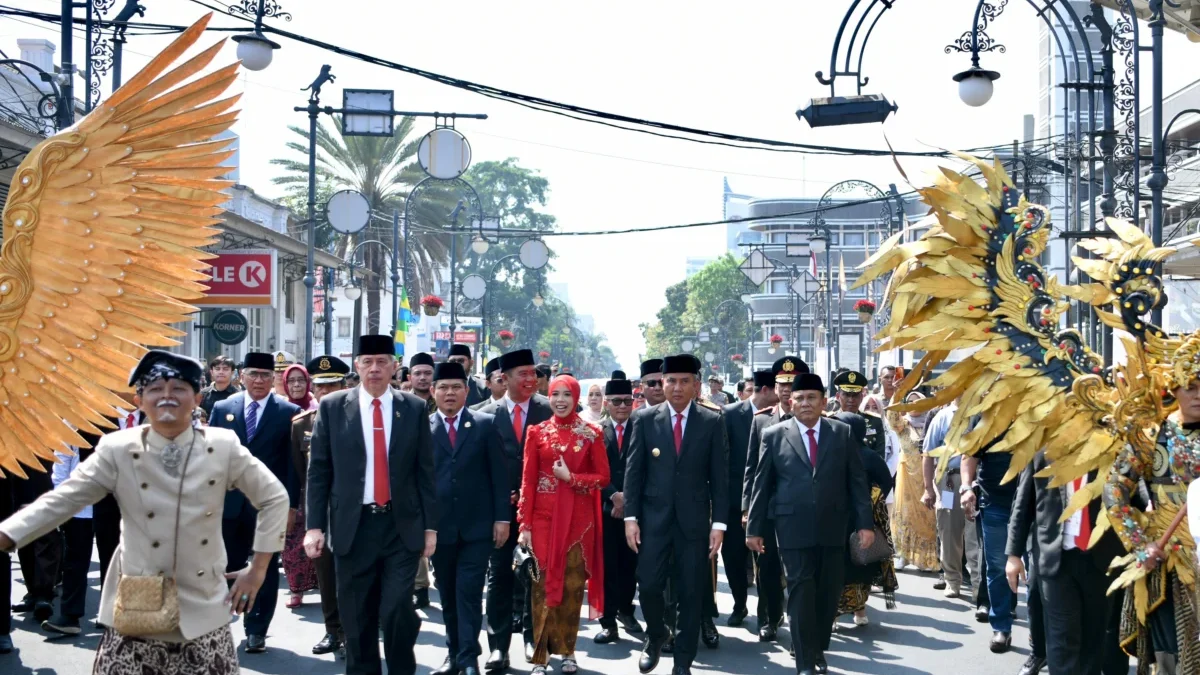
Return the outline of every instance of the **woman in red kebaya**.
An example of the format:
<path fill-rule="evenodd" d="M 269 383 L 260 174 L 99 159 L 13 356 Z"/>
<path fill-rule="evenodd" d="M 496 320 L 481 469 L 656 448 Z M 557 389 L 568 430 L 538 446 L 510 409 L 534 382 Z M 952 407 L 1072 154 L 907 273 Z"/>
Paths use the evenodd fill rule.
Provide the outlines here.
<path fill-rule="evenodd" d="M 532 600 L 535 675 L 545 673 L 551 652 L 563 656 L 561 672 L 568 675 L 579 671 L 574 654 L 585 584 L 589 601 L 589 618 L 599 618 L 603 609 L 603 555 L 600 490 L 610 483 L 610 472 L 601 428 L 581 419 L 576 412 L 580 396 L 580 384 L 570 375 L 562 375 L 550 382 L 550 404 L 555 417 L 527 430 L 522 481 L 517 515 L 520 528 L 519 545 L 532 550 L 537 570 Z"/>

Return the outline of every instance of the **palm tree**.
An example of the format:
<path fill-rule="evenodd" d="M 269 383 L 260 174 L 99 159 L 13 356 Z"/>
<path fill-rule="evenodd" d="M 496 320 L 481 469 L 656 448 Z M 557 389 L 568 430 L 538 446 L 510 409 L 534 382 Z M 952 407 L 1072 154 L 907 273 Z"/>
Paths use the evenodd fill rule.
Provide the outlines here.
<path fill-rule="evenodd" d="M 414 160 L 420 139 L 408 139 L 415 121 L 410 117 L 400 118 L 391 137 L 343 136 L 341 116 L 335 116 L 333 132 L 320 122 L 317 127 L 317 153 L 316 170 L 319 204 L 337 190 L 350 189 L 363 193 L 370 205 L 372 217 L 366 229 L 350 237 L 338 236 L 318 214 L 316 245 L 344 258 L 347 251 L 362 241 L 377 240 L 393 246 L 391 215 L 393 209 L 402 211 L 409 191 L 424 175 Z M 414 205 L 410 227 L 409 268 L 412 274 L 406 281 L 412 303 L 421 297 L 422 289 L 432 288 L 439 268 L 446 264 L 449 256 L 449 239 L 442 234 L 419 234 L 421 223 L 441 223 L 449 209 L 446 195 L 429 191 Z M 286 143 L 289 149 L 301 155 L 303 159 L 281 158 L 271 160 L 272 164 L 283 167 L 284 173 L 272 180 L 287 189 L 289 206 L 297 207 L 306 203 L 308 178 L 307 158 L 309 134 L 306 129 L 290 126 L 301 140 Z M 378 333 L 380 322 L 380 288 L 391 278 L 390 261 L 382 246 L 365 246 L 362 250 L 364 265 L 371 273 L 366 282 L 368 329 L 370 333 Z M 402 240 L 395 245 L 405 246 Z"/>

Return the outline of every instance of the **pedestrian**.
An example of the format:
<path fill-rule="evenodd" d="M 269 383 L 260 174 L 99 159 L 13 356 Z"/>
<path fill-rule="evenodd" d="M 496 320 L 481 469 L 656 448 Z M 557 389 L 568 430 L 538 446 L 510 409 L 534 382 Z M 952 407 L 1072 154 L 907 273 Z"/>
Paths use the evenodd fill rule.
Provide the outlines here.
<path fill-rule="evenodd" d="M 887 411 L 887 418 L 890 426 L 899 437 L 900 449 L 900 462 L 897 472 L 892 524 L 893 540 L 896 547 L 897 567 L 902 568 L 907 564 L 913 564 L 920 572 L 933 572 L 938 565 L 937 529 L 935 513 L 920 502 L 924 490 L 923 463 L 922 449 L 929 413 L 925 412 L 900 413 L 896 411 Z M 924 399 L 924 395 L 914 391 L 905 396 L 905 403 L 912 404 Z"/>
<path fill-rule="evenodd" d="M 764 538 L 770 534 L 765 525 L 771 515 L 787 580 L 788 608 L 798 674 L 827 673 L 825 651 L 829 648 L 832 625 L 843 588 L 847 533 L 855 530 L 863 547 L 869 548 L 875 539 L 870 487 L 862 462 L 860 444 L 845 423 L 821 417 L 826 404 L 824 383 L 816 374 L 802 374 L 795 377 L 791 395 L 794 420 L 764 430 L 755 474 L 747 532 L 747 545 L 759 554 L 765 550 Z"/>
<path fill-rule="evenodd" d="M 932 454 L 936 451 L 948 450 L 945 446 L 952 448 L 957 440 L 946 438 L 957 408 L 957 400 L 938 411 L 930 423 L 923 444 L 924 455 L 922 469 L 925 489 L 920 501 L 927 509 L 936 510 L 936 522 L 940 546 L 939 556 L 944 577 L 933 587 L 942 589 L 945 597 L 956 598 L 961 595 L 964 578 L 964 564 L 973 584 L 978 584 L 981 577 L 979 569 L 980 554 L 977 535 L 974 527 L 966 527 L 966 520 L 961 504 L 961 494 L 971 489 L 969 484 L 963 485 L 961 473 L 961 455 L 953 454 L 948 461 L 943 475 L 934 483 L 938 459 Z M 975 594 L 970 588 L 966 595 L 973 598 Z"/>
<path fill-rule="evenodd" d="M 288 490 L 290 510 L 287 530 L 294 526 L 299 505 L 299 478 L 296 474 L 290 448 L 291 420 L 302 410 L 285 398 L 274 393 L 272 388 L 273 368 L 280 358 L 259 352 L 247 352 L 241 370 L 247 389 L 215 404 L 209 426 L 233 430 L 244 446 L 267 466 Z M 227 572 L 233 572 L 244 566 L 254 551 L 256 511 L 239 491 L 233 490 L 226 495 L 222 524 L 224 544 L 228 562 Z M 278 589 L 279 560 L 275 558 L 269 566 L 260 601 L 246 617 L 246 653 L 255 654 L 266 652 L 266 637 L 275 612 Z"/>
<path fill-rule="evenodd" d="M 703 399 L 717 406 L 724 406 L 731 402 L 729 397 L 723 390 L 723 381 L 721 377 L 715 374 L 709 376 L 707 380 L 709 388 L 709 392 L 704 395 Z"/>
<path fill-rule="evenodd" d="M 725 533 L 729 491 L 728 449 L 720 414 L 695 404 L 701 364 L 693 355 L 685 354 L 665 358 L 661 369 L 666 402 L 633 415 L 625 482 L 625 523 L 627 543 L 639 553 L 637 577 L 648 636 L 639 659 L 639 670 L 646 674 L 656 667 L 672 626 L 665 621 L 665 594 L 668 576 L 678 580 L 678 634 L 673 650 L 675 675 L 688 675 L 695 656 L 702 620 L 703 596 L 711 586 L 709 561 L 717 555 Z"/>
<path fill-rule="evenodd" d="M 287 391 L 284 374 L 288 367 L 297 362 L 297 359 L 290 353 L 282 350 L 273 353 L 273 367 L 274 371 L 273 390 L 276 395 L 287 398 Z"/>
<path fill-rule="evenodd" d="M 1005 571 L 1008 530 L 1016 486 L 1015 481 L 1002 482 L 1011 465 L 1012 454 L 1005 452 L 988 453 L 986 445 L 976 456 L 964 457 L 961 466 L 963 483 L 974 489 L 963 491 L 960 500 L 966 520 L 976 525 L 983 557 L 981 581 L 987 590 L 987 617 L 994 634 L 989 646 L 993 653 L 1006 653 L 1011 645 L 1011 635 L 1017 600 L 1007 581 Z M 977 614 L 982 615 L 981 607 L 977 605 Z"/>
<path fill-rule="evenodd" d="M 288 535 L 281 558 L 289 589 L 289 599 L 286 606 L 291 610 L 300 607 L 303 601 L 303 594 L 318 587 L 314 562 L 305 554 L 303 544 L 304 535 L 303 500 L 303 473 L 296 473 L 299 493 L 297 500 L 297 514 L 289 529 Z M 316 411 L 317 401 L 312 392 L 311 378 L 307 369 L 302 364 L 292 364 L 285 370 L 284 377 L 289 401 L 303 411 Z"/>
<path fill-rule="evenodd" d="M 428 419 L 434 444 L 435 485 L 440 518 L 437 524 L 437 547 L 432 559 L 436 583 L 441 599 L 448 652 L 441 667 L 434 670 L 434 675 L 479 675 L 479 635 L 483 621 L 482 602 L 488 562 L 492 552 L 505 544 L 511 536 L 509 470 L 493 415 L 470 410 L 465 405 L 470 398 L 471 379 L 460 363 L 448 362 L 435 366 L 433 394 L 438 409 Z"/>
<path fill-rule="evenodd" d="M 474 374 L 474 362 L 471 347 L 465 344 L 452 344 L 447 358 L 447 362 L 457 363 L 461 365 L 467 375 L 467 382 L 468 396 L 466 406 L 470 407 L 489 400 L 490 396 L 490 391 L 485 379 Z"/>
<path fill-rule="evenodd" d="M 66 635 L 77 635 L 81 632 L 80 621 L 84 614 L 88 587 L 87 578 L 91 563 L 94 533 L 92 522 L 93 518 L 93 508 L 90 504 L 80 510 L 60 526 L 63 543 L 61 594 L 59 601 L 59 611 L 52 617 L 41 624 L 43 630 Z M 73 446 L 69 451 L 55 451 L 58 462 L 52 468 L 52 481 L 56 489 L 68 479 L 80 465 L 81 449 Z"/>
<path fill-rule="evenodd" d="M 379 651 L 381 627 L 389 674 L 414 675 L 416 668 L 414 648 L 421 624 L 413 605 L 412 590 L 419 558 L 432 556 L 436 547 L 437 514 L 431 437 L 425 403 L 417 397 L 390 389 L 390 380 L 397 366 L 393 338 L 379 334 L 360 337 L 355 364 L 363 382 L 358 388 L 328 394 L 321 400 L 311 439 L 308 473 L 305 547 L 310 557 L 318 558 L 326 545 L 334 553 L 339 611 L 346 639 L 347 675 L 378 675 L 383 672 Z"/>
<path fill-rule="evenodd" d="M 532 595 L 534 675 L 545 674 L 551 653 L 562 657 L 560 671 L 566 675 L 578 672 L 575 648 L 579 627 L 579 616 L 586 589 L 591 620 L 602 616 L 604 604 L 604 581 L 601 489 L 610 484 L 608 460 L 600 427 L 582 420 L 576 412 L 581 393 L 579 383 L 570 375 L 558 375 L 550 385 L 550 404 L 554 417 L 527 430 L 518 515 L 520 530 L 518 545 L 532 552 L 536 567 Z"/>
<path fill-rule="evenodd" d="M 634 614 L 634 600 L 636 589 L 637 554 L 627 545 L 624 534 L 625 499 L 623 494 L 626 460 L 628 455 L 629 437 L 628 421 L 633 411 L 632 383 L 614 373 L 614 377 L 605 384 L 605 401 L 609 414 L 600 423 L 606 449 L 611 481 L 602 491 L 602 516 L 604 566 L 605 570 L 604 612 L 600 619 L 601 630 L 593 637 L 596 644 L 609 644 L 619 640 L 618 623 L 630 634 L 639 636 L 645 634 Z"/>
<path fill-rule="evenodd" d="M 551 365 L 540 364 L 535 367 L 537 378 L 537 393 L 544 397 L 548 396 L 549 390 L 549 381 L 554 375 Z"/>
<path fill-rule="evenodd" d="M 435 364 L 433 355 L 428 353 L 416 353 L 410 359 L 410 370 L 407 383 L 411 385 L 409 391 L 425 402 L 427 416 L 436 410 L 436 403 L 432 396 L 433 376 Z M 415 578 L 413 592 L 413 604 L 416 609 L 424 609 L 430 605 L 429 589 L 432 584 L 429 569 L 429 561 L 425 556 L 419 560 Z M 402 383 L 400 390 L 404 391 Z"/>
<path fill-rule="evenodd" d="M 200 408 L 204 411 L 206 415 L 210 416 L 214 405 L 238 392 L 242 389 L 234 382 L 236 375 L 236 365 L 230 357 L 223 355 L 217 355 L 209 363 L 208 368 L 212 384 L 204 388 L 201 392 Z"/>
<path fill-rule="evenodd" d="M 740 626 L 748 615 L 747 599 L 749 583 L 746 574 L 738 573 L 745 569 L 750 552 L 745 545 L 745 517 L 748 511 L 748 504 L 743 507 L 748 497 L 744 490 L 744 477 L 751 430 L 756 412 L 774 405 L 778 400 L 774 392 L 775 380 L 774 373 L 768 370 L 754 372 L 752 397 L 727 405 L 724 409 L 723 414 L 729 447 L 728 462 L 730 495 L 729 504 L 731 512 L 729 516 L 727 535 L 729 543 L 721 548 L 728 583 L 734 602 L 734 607 L 726 623 L 730 627 Z"/>
<path fill-rule="evenodd" d="M 262 600 L 259 594 L 275 555 L 283 546 L 288 509 L 288 492 L 272 471 L 243 446 L 232 431 L 216 428 L 195 429 L 191 423 L 202 374 L 199 362 L 158 350 L 147 352 L 130 375 L 129 385 L 136 386 L 149 424 L 105 435 L 93 453 L 55 490 L 0 524 L 0 552 L 20 547 L 71 518 L 77 511 L 113 493 L 121 505 L 125 522 L 111 572 L 121 581 L 103 587 L 99 622 L 105 626 L 92 671 L 97 675 L 159 675 L 196 672 L 199 662 L 207 674 L 230 675 L 240 672 L 229 623 L 229 612 L 246 613 Z M 231 588 L 222 583 L 224 553 L 220 545 L 219 514 L 228 490 L 239 490 L 257 509 L 253 544 L 254 558 L 248 566 L 225 575 L 233 582 Z"/>
<path fill-rule="evenodd" d="M 312 649 L 312 654 L 319 655 L 336 652 L 344 657 L 344 635 L 337 603 L 336 578 L 334 567 L 334 558 L 327 545 L 320 552 L 318 557 L 310 559 L 303 545 L 302 533 L 300 550 L 313 566 L 320 598 L 325 634 Z M 333 355 L 324 355 L 313 358 L 305 368 L 311 375 L 313 396 L 317 404 L 327 395 L 346 388 L 345 379 L 350 370 L 349 365 Z M 316 417 L 316 408 L 302 412 L 293 418 L 291 428 L 291 443 L 292 459 L 297 475 L 303 479 L 307 476 L 310 452 L 311 437 Z M 305 522 L 304 511 L 307 507 L 307 482 L 301 482 L 299 501 L 300 508 L 292 532 L 299 531 L 304 532 Z M 284 554 L 285 570 L 288 565 L 297 566 L 296 560 L 287 560 L 291 556 L 293 538 L 290 534 Z"/>
<path fill-rule="evenodd" d="M 504 398 L 507 390 L 505 385 L 503 372 L 500 368 L 500 358 L 496 357 L 488 361 L 485 367 L 485 373 L 490 396 L 474 406 L 473 409 L 477 409 Z"/>
<path fill-rule="evenodd" d="M 836 390 L 836 400 L 839 405 L 837 412 L 861 414 L 867 425 L 866 445 L 882 458 L 886 458 L 886 445 L 887 441 L 885 427 L 883 419 L 875 414 L 863 411 L 864 391 L 867 381 L 866 377 L 860 372 L 849 370 L 845 370 L 834 378 L 833 383 Z"/>
<path fill-rule="evenodd" d="M 516 507 L 521 481 L 526 433 L 529 427 L 544 422 L 553 416 L 548 399 L 537 394 L 538 378 L 532 350 L 516 349 L 500 356 L 500 364 L 507 390 L 504 398 L 485 407 L 480 411 L 494 416 L 503 442 L 506 462 L 509 468 L 510 522 L 516 522 Z M 509 539 L 504 546 L 492 553 L 487 574 L 486 609 L 489 657 L 485 664 L 486 671 L 503 671 L 509 667 L 509 651 L 513 631 L 520 631 L 523 635 L 525 660 L 531 664 L 534 652 L 531 598 L 531 590 L 524 582 L 519 589 L 514 587 L 516 579 L 513 568 L 513 553 L 517 544 L 518 528 L 511 528 Z"/>
<path fill-rule="evenodd" d="M 580 413 L 580 417 L 590 423 L 597 424 L 604 418 L 604 392 L 602 387 L 597 383 L 589 384 L 586 400 L 586 404 Z"/>

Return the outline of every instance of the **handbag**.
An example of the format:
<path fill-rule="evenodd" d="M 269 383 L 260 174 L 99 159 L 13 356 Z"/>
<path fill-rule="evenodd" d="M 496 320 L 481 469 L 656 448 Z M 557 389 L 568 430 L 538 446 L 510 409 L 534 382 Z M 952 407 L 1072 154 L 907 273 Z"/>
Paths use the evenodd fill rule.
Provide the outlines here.
<path fill-rule="evenodd" d="M 514 547 L 513 562 L 513 569 L 517 576 L 526 578 L 534 582 L 538 582 L 538 571 L 537 562 L 531 549 L 520 546 Z"/>
<path fill-rule="evenodd" d="M 880 562 L 892 556 L 893 550 L 884 533 L 877 525 L 874 529 L 874 540 L 870 547 L 865 548 L 861 545 L 858 531 L 853 532 L 849 538 L 849 550 L 851 561 L 855 566 L 865 566 Z"/>
<path fill-rule="evenodd" d="M 113 629 L 124 636 L 143 637 L 170 633 L 178 629 L 180 622 L 180 610 L 177 585 L 175 580 L 178 548 L 180 514 L 184 477 L 199 431 L 194 431 L 193 441 L 184 460 L 180 480 L 176 511 L 175 538 L 171 578 L 161 575 L 122 575 L 118 582 L 113 612 Z M 143 451 L 145 451 L 148 428 L 142 435 Z"/>

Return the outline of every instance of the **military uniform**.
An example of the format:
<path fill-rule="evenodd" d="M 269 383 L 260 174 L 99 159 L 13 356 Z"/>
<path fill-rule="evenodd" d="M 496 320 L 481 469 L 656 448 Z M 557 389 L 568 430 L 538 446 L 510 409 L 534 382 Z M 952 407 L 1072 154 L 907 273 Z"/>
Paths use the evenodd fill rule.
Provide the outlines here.
<path fill-rule="evenodd" d="M 859 409 L 856 413 L 865 418 L 867 426 L 865 445 L 880 457 L 886 459 L 886 445 L 887 441 L 884 420 L 879 416 Z M 845 371 L 834 378 L 833 385 L 840 391 L 852 394 L 857 394 L 862 392 L 867 382 L 866 376 L 855 371 Z"/>

